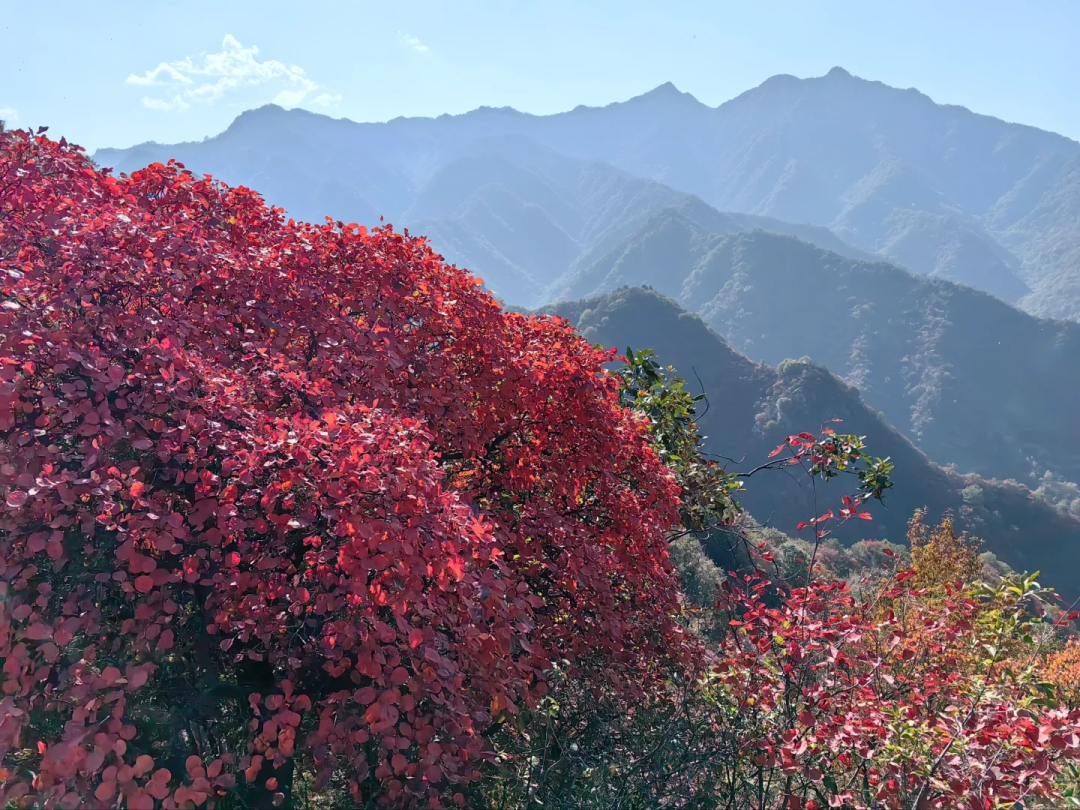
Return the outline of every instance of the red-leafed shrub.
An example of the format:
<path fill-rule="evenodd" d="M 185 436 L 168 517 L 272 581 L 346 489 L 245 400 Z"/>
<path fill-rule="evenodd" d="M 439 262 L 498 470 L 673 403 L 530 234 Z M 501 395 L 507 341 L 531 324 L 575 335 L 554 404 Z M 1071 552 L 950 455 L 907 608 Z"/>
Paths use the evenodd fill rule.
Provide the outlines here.
<path fill-rule="evenodd" d="M 28 797 L 45 806 L 192 807 L 236 791 L 250 804 L 287 802 L 298 765 L 367 802 L 413 803 L 452 796 L 479 772 L 488 726 L 543 697 L 552 662 L 613 689 L 639 691 L 694 650 L 672 619 L 679 596 L 663 533 L 678 520 L 678 487 L 651 449 L 643 421 L 620 407 L 618 382 L 601 368 L 613 355 L 592 348 L 565 323 L 503 312 L 467 273 L 446 266 L 421 240 L 383 228 L 295 224 L 245 188 L 228 188 L 170 163 L 116 178 L 93 167 L 77 147 L 11 131 L 0 142 L 0 606 L 2 802 Z"/>
<path fill-rule="evenodd" d="M 596 700 L 574 683 L 559 685 L 559 705 L 511 744 L 516 778 L 483 781 L 489 808 L 728 808 L 756 810 L 1060 810 L 1080 803 L 1080 711 L 1077 707 L 1077 644 L 1062 644 L 1059 634 L 1077 615 L 1052 608 L 1034 577 L 1009 574 L 994 584 L 944 580 L 947 571 L 967 572 L 974 540 L 954 536 L 949 519 L 930 529 L 919 514 L 912 523 L 916 568 L 894 568 L 853 590 L 846 582 L 813 580 L 777 593 L 777 580 L 767 581 L 758 573 L 706 577 L 717 583 L 715 611 L 701 622 L 716 639 L 708 672 L 696 683 L 647 694 L 628 707 Z"/>

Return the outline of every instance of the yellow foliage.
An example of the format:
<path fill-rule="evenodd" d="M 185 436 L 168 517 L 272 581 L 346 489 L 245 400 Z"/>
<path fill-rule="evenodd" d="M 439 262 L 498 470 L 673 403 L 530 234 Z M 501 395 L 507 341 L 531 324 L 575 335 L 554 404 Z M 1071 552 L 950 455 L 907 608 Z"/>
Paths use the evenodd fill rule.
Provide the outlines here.
<path fill-rule="evenodd" d="M 1071 639 L 1063 648 L 1049 655 L 1046 659 L 1043 670 L 1042 675 L 1046 682 L 1053 684 L 1057 689 L 1057 695 L 1062 704 L 1072 709 L 1080 707 L 1080 642 Z"/>
<path fill-rule="evenodd" d="M 980 541 L 964 533 L 957 536 L 951 516 L 945 515 L 937 526 L 930 527 L 925 523 L 926 510 L 917 510 L 909 522 L 908 534 L 913 568 L 916 572 L 915 583 L 918 587 L 934 591 L 943 590 L 946 586 L 969 585 L 980 578 L 982 567 L 979 557 Z"/>

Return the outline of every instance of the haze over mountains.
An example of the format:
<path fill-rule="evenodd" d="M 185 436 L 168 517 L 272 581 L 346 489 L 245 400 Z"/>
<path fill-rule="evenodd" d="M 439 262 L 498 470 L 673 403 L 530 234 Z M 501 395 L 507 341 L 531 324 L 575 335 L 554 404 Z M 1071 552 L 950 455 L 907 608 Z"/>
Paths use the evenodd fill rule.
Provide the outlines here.
<path fill-rule="evenodd" d="M 735 409 L 752 415 L 774 407 L 785 379 L 761 365 L 807 356 L 814 362 L 795 365 L 801 390 L 813 379 L 813 406 L 801 415 L 816 421 L 845 413 L 883 439 L 873 452 L 904 456 L 925 480 L 900 502 L 903 520 L 919 504 L 985 514 L 976 530 L 1019 544 L 1018 527 L 1054 525 L 1053 537 L 1080 540 L 1080 525 L 1039 512 L 1028 492 L 925 467 L 931 461 L 990 478 L 1011 478 L 1032 485 L 1049 474 L 1080 507 L 1080 431 L 1071 413 L 1080 389 L 1080 181 L 1080 144 L 1055 134 L 942 105 L 919 93 L 856 78 L 839 68 L 812 80 L 780 75 L 714 109 L 667 84 L 629 101 L 542 117 L 485 107 L 464 115 L 363 124 L 270 105 L 242 114 L 224 133 L 201 142 L 99 151 L 95 160 L 126 173 L 169 157 L 232 184 L 250 185 L 297 218 L 378 224 L 379 218 L 427 236 L 447 259 L 473 270 L 505 303 L 528 308 L 607 296 L 627 286 L 648 285 L 701 317 L 700 329 L 674 328 L 678 341 L 657 323 L 683 324 L 659 304 L 622 306 L 618 330 L 596 315 L 610 305 L 557 304 L 602 342 L 653 348 L 686 375 L 713 360 L 722 369 L 705 382 L 714 401 L 734 385 L 747 400 Z M 749 423 L 722 452 L 737 457 L 775 438 Z M 711 361 L 679 342 L 704 340 Z M 752 502 L 761 520 L 783 505 Z M 888 430 L 868 405 L 900 432 Z"/>
<path fill-rule="evenodd" d="M 103 149 L 95 158 L 125 172 L 174 156 L 194 169 L 232 183 L 260 188 L 271 203 L 281 204 L 297 219 L 320 221 L 328 212 L 344 220 L 376 225 L 380 217 L 428 237 L 447 259 L 475 271 L 495 293 L 512 305 L 537 305 L 559 296 L 564 283 L 617 245 L 656 212 L 692 206 L 714 231 L 736 232 L 759 227 L 795 235 L 852 255 L 865 255 L 825 228 L 793 224 L 760 215 L 729 215 L 721 227 L 718 213 L 694 197 L 654 181 L 637 177 L 598 160 L 571 157 L 520 134 L 451 136 L 434 145 L 429 139 L 402 140 L 395 151 L 388 144 L 348 146 L 336 140 L 338 126 L 368 127 L 275 107 L 265 107 L 242 115 L 226 133 L 202 143 L 167 146 L 148 144 L 118 153 Z"/>
<path fill-rule="evenodd" d="M 760 231 L 731 234 L 721 219 L 715 232 L 686 212 L 666 211 L 651 218 L 622 244 L 575 279 L 567 297 L 578 298 L 605 293 L 623 286 L 648 284 L 696 313 L 735 348 L 755 360 L 775 365 L 788 358 L 809 356 L 860 389 L 863 398 L 938 461 L 989 476 L 1025 480 L 1032 471 L 1050 471 L 1073 481 L 1080 481 L 1080 431 L 1069 405 L 1080 397 L 1080 323 L 1035 318 L 975 289 L 943 280 L 913 275 L 890 263 L 846 257 L 788 236 Z"/>
<path fill-rule="evenodd" d="M 717 209 L 827 227 L 853 246 L 897 261 L 912 270 L 970 284 L 1045 316 L 1076 317 L 1080 312 L 1080 144 L 1058 135 L 937 104 L 922 94 L 859 79 L 838 68 L 813 80 L 780 75 L 714 109 L 668 84 L 626 102 L 538 117 L 508 109 L 482 108 L 464 115 L 363 124 L 270 106 L 242 114 L 226 132 L 203 142 L 167 146 L 145 144 L 125 150 L 100 150 L 98 161 L 124 171 L 171 155 L 231 183 L 253 184 L 298 218 L 336 217 L 366 223 L 385 219 L 414 229 L 426 219 L 476 215 L 472 195 L 440 195 L 443 207 L 412 210 L 454 161 L 492 153 L 522 168 L 516 148 L 532 155 L 523 166 L 537 168 L 536 148 L 547 146 L 568 157 L 605 162 L 631 175 L 663 184 L 652 204 L 662 204 L 672 190 L 696 195 Z M 575 256 L 590 255 L 587 237 L 568 225 L 555 199 L 582 208 L 595 185 L 565 186 L 565 173 L 553 185 L 551 199 L 534 196 L 516 173 L 503 174 L 492 164 L 479 197 L 490 199 L 494 186 L 532 208 L 497 224 L 518 234 L 520 241 L 544 240 L 552 225 L 586 244 Z M 452 259 L 466 259 L 509 303 L 528 304 L 509 295 L 517 289 L 498 278 L 516 262 L 499 251 L 499 235 L 474 226 L 470 235 L 448 234 L 446 244 L 434 243 Z M 509 148 L 489 143 L 513 134 L 532 143 Z M 454 253 L 471 244 L 476 255 Z M 553 184 L 543 170 L 539 182 Z M 493 250 L 499 258 L 482 263 Z"/>

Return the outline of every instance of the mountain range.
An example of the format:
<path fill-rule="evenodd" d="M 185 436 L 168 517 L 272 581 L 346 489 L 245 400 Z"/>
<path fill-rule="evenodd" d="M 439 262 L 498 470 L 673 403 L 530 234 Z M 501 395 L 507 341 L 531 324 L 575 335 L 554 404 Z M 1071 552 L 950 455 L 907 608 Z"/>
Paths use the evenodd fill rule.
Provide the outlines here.
<path fill-rule="evenodd" d="M 472 140 L 457 140 L 431 152 L 406 153 L 394 160 L 362 153 L 332 169 L 323 156 L 314 161 L 298 161 L 294 155 L 335 155 L 328 118 L 268 106 L 241 116 L 221 137 L 197 144 L 145 145 L 123 153 L 100 152 L 94 157 L 127 172 L 170 157 L 232 184 L 258 187 L 270 202 L 282 201 L 291 216 L 317 222 L 329 213 L 345 221 L 378 225 L 380 216 L 426 236 L 449 261 L 471 269 L 505 302 L 532 307 L 561 296 L 566 280 L 603 256 L 653 215 L 669 208 L 692 208 L 713 231 L 735 232 L 758 228 L 795 235 L 849 255 L 866 256 L 823 227 L 791 224 L 770 217 L 744 214 L 721 215 L 694 197 L 652 180 L 639 178 L 602 161 L 570 157 L 521 135 L 481 135 Z M 383 200 L 381 207 L 370 202 L 369 197 Z"/>
<path fill-rule="evenodd" d="M 446 227 L 433 241 L 450 259 L 466 262 L 510 303 L 529 305 L 522 291 L 546 288 L 551 273 L 588 260 L 592 237 L 608 231 L 576 227 L 597 215 L 593 193 L 607 181 L 582 172 L 535 171 L 545 147 L 569 158 L 602 163 L 657 186 L 633 191 L 651 198 L 644 208 L 671 200 L 671 194 L 693 194 L 713 208 L 828 228 L 854 247 L 900 263 L 915 272 L 966 283 L 1044 316 L 1076 318 L 1080 311 L 1080 146 L 1066 137 L 935 103 L 923 94 L 860 79 L 839 68 L 811 80 L 779 75 L 714 109 L 667 84 L 629 101 L 546 116 L 529 115 L 509 108 L 482 108 L 463 115 L 358 123 L 270 105 L 240 115 L 226 131 L 203 142 L 100 150 L 94 158 L 123 172 L 172 156 L 230 183 L 252 185 L 300 219 L 332 217 L 371 225 L 380 217 L 415 230 L 432 219 L 465 217 L 468 231 Z M 579 247 L 565 267 L 567 244 L 555 245 L 543 275 L 520 287 L 497 279 L 509 268 L 518 275 L 537 271 L 502 253 L 499 231 L 513 230 L 515 245 L 555 238 Z M 532 176 L 475 167 L 487 154 L 510 161 Z M 482 181 L 469 195 L 444 193 L 458 175 Z M 617 206 L 605 210 L 613 227 L 622 210 Z M 531 156 L 523 165 L 514 153 L 523 151 Z M 578 213 L 568 223 L 566 205 Z M 534 195 L 536 181 L 547 195 Z"/>

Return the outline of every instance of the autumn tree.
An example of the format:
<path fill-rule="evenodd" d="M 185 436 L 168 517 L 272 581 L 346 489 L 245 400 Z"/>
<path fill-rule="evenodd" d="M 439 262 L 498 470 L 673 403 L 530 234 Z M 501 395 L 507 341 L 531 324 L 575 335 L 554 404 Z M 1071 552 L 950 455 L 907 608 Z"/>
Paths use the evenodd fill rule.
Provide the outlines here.
<path fill-rule="evenodd" d="M 1043 673 L 1045 680 L 1054 686 L 1061 702 L 1071 708 L 1080 708 L 1080 641 L 1074 638 L 1047 656 Z"/>
<path fill-rule="evenodd" d="M 911 553 L 912 567 L 916 575 L 917 584 L 928 589 L 942 589 L 950 585 L 967 585 L 979 579 L 982 569 L 979 542 L 965 533 L 957 535 L 952 517 L 947 515 L 942 518 L 938 526 L 930 527 L 926 525 L 926 514 L 923 509 L 915 513 L 910 520 L 907 538 Z"/>
<path fill-rule="evenodd" d="M 250 806 L 289 805 L 301 782 L 352 803 L 429 804 L 464 802 L 463 790 L 490 757 L 491 729 L 544 700 L 553 674 L 641 695 L 697 654 L 678 621 L 678 586 L 667 552 L 668 530 L 678 522 L 678 487 L 654 451 L 643 419 L 621 407 L 619 382 L 602 368 L 613 354 L 589 346 L 566 322 L 504 312 L 468 273 L 446 266 L 421 238 L 330 221 L 318 226 L 292 222 L 246 188 L 229 188 L 171 162 L 119 177 L 91 165 L 79 148 L 40 133 L 4 132 L 0 160 L 0 653 L 4 674 L 0 711 L 1 801 L 56 806 L 187 807 L 231 795 Z"/>

